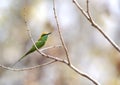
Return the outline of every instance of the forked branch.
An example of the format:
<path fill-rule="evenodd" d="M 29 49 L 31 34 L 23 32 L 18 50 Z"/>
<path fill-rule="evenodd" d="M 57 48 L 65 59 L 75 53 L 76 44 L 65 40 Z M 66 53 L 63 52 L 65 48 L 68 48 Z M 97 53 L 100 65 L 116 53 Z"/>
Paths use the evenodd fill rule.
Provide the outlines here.
<path fill-rule="evenodd" d="M 55 0 L 53 0 L 53 7 L 54 15 L 56 22 L 59 34 L 61 41 L 66 53 L 67 57 L 68 64 L 64 62 L 62 63 L 65 63 L 67 65 L 73 70 L 80 75 L 88 79 L 94 83 L 95 85 L 99 85 L 99 83 L 97 82 L 89 76 L 88 75 L 84 73 L 79 71 L 78 69 L 73 66 L 69 59 L 69 57 L 68 52 L 63 39 L 62 36 L 60 29 L 60 26 L 59 25 L 57 16 L 56 11 L 55 4 Z M 89 16 L 87 15 L 83 14 L 87 17 Z"/>
<path fill-rule="evenodd" d="M 77 0 L 73 0 L 73 2 L 81 12 L 85 17 L 91 24 L 94 28 L 95 28 L 104 36 L 107 41 L 108 39 L 108 41 L 120 54 L 120 48 L 108 35 L 103 31 L 99 25 L 97 25 L 91 17 L 89 11 L 89 1 L 88 0 L 86 1 L 87 5 L 87 12 L 83 10 L 83 9 L 80 5 Z"/>
<path fill-rule="evenodd" d="M 70 61 L 68 51 L 63 38 L 62 35 L 58 21 L 56 10 L 55 4 L 55 0 L 53 0 L 53 7 L 54 15 L 57 26 L 58 31 L 61 42 L 65 51 L 68 62 L 69 65 L 70 63 Z"/>

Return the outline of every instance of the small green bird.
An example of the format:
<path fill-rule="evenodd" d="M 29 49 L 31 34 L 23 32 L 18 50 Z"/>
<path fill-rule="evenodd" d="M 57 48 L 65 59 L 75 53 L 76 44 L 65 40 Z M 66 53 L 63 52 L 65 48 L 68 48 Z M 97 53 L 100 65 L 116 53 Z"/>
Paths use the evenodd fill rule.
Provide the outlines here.
<path fill-rule="evenodd" d="M 34 45 L 32 46 L 30 50 L 21 57 L 17 62 L 12 65 L 13 67 L 15 65 L 25 57 L 29 54 L 37 50 L 36 47 L 38 48 L 38 49 L 44 46 L 48 38 L 48 35 L 52 33 L 43 33 L 36 43 L 35 42 L 36 48 Z"/>

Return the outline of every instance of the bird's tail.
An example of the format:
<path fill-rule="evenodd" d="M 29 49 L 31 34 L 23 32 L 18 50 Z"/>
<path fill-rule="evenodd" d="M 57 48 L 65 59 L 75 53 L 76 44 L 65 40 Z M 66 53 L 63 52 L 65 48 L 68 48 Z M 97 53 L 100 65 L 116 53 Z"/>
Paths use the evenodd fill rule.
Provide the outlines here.
<path fill-rule="evenodd" d="M 12 65 L 11 67 L 13 67 L 23 59 L 26 55 L 23 56 L 13 64 Z"/>

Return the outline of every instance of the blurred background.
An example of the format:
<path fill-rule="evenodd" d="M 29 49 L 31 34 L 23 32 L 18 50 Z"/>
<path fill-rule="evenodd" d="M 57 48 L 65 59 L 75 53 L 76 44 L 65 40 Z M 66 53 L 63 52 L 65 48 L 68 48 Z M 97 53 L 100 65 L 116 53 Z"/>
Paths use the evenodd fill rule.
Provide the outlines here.
<path fill-rule="evenodd" d="M 81 13 L 71 0 L 56 0 L 56 10 L 60 27 L 67 47 L 69 52 L 71 63 L 77 68 L 81 71 L 86 73 L 97 81 L 102 85 L 120 85 L 120 53 L 116 51 L 106 39 L 93 27 L 91 25 Z M 53 9 L 52 0 L 0 0 L 0 63 L 6 66 L 10 66 L 18 60 L 32 45 L 32 43 L 30 39 L 27 31 L 27 27 L 24 20 L 24 13 L 26 13 L 26 17 L 29 24 L 28 24 L 32 34 L 33 39 L 36 41 L 43 32 L 52 32 L 46 44 L 43 48 L 50 46 L 59 45 L 61 44 L 58 34 L 56 25 L 53 13 Z M 67 66 L 61 63 L 57 62 L 41 68 L 30 71 L 18 72 L 5 70 L 0 67 L 0 85 L 95 85 L 91 81 L 79 75 L 72 70 Z M 90 12 L 92 17 L 99 26 L 120 46 L 120 25 L 119 27 L 120 19 L 120 0 L 90 0 Z M 51 61 L 50 60 L 41 56 L 38 52 L 34 52 L 27 57 L 22 60 L 14 67 L 17 68 L 29 67 L 44 63 Z M 53 49 L 46 50 L 45 53 L 65 59 L 65 54 L 63 48 L 51 48 Z M 86 10 L 86 0 L 78 0 L 81 6 Z M 26 11 L 23 9 L 26 8 Z"/>

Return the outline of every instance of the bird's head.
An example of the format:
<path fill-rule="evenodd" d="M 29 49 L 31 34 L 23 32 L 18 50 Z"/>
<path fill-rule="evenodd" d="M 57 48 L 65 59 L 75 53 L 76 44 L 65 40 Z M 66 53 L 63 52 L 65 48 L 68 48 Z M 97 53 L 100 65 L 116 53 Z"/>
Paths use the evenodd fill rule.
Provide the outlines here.
<path fill-rule="evenodd" d="M 44 33 L 40 36 L 42 37 L 47 36 L 51 34 L 51 32 L 47 33 Z"/>
<path fill-rule="evenodd" d="M 39 40 L 47 40 L 49 34 L 50 36 L 51 32 L 48 33 L 43 33 L 40 38 Z"/>

